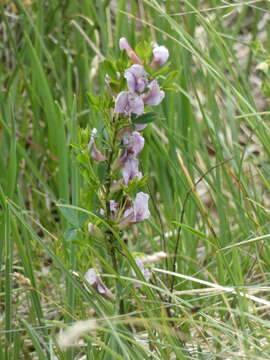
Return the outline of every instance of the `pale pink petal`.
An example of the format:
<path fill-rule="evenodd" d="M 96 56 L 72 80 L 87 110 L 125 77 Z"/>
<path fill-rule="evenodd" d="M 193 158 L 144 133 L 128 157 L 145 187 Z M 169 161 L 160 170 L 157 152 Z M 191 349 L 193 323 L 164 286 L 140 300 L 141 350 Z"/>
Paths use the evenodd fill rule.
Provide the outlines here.
<path fill-rule="evenodd" d="M 119 39 L 119 46 L 120 50 L 124 50 L 128 51 L 132 50 L 132 49 L 127 40 L 125 37 L 123 37 Z"/>
<path fill-rule="evenodd" d="M 164 91 L 160 90 L 159 86 L 156 80 L 153 80 L 148 86 L 150 90 L 144 97 L 144 102 L 145 104 L 154 106 L 159 105 L 165 96 L 165 95 Z"/>
<path fill-rule="evenodd" d="M 145 140 L 144 139 L 142 135 L 139 132 L 135 131 L 131 133 L 126 133 L 123 138 L 123 143 L 128 146 L 127 147 L 128 152 L 133 154 L 136 155 L 143 149 Z"/>
<path fill-rule="evenodd" d="M 124 184 L 127 186 L 130 180 L 137 178 L 140 179 L 142 178 L 142 174 L 138 169 L 139 164 L 138 159 L 132 156 L 130 156 L 125 163 L 123 168 L 122 171 L 124 180 Z"/>
<path fill-rule="evenodd" d="M 134 75 L 130 72 L 129 71 L 125 71 L 124 76 L 125 77 L 127 81 L 127 85 L 130 92 L 131 91 L 133 94 L 136 90 L 136 79 Z"/>
<path fill-rule="evenodd" d="M 166 63 L 168 59 L 169 55 L 169 53 L 168 49 L 164 46 L 155 46 L 153 50 L 153 60 L 151 64 L 152 67 L 158 67 Z"/>
<path fill-rule="evenodd" d="M 142 192 L 139 192 L 136 196 L 134 203 L 134 211 L 136 215 L 136 221 L 141 221 L 150 217 L 150 212 L 148 208 L 148 205 L 149 195 Z"/>
<path fill-rule="evenodd" d="M 147 78 L 146 77 L 147 74 L 144 69 L 142 65 L 134 64 L 129 68 L 125 71 L 124 76 L 126 78 L 129 91 L 134 93 L 135 92 L 143 92 L 148 82 Z"/>
<path fill-rule="evenodd" d="M 86 271 L 88 272 L 86 272 L 84 277 L 88 282 L 91 286 L 95 284 L 97 281 L 97 276 L 96 272 L 94 268 L 91 268 Z"/>
<path fill-rule="evenodd" d="M 129 100 L 129 105 L 130 107 L 128 112 L 126 113 L 129 115 L 132 113 L 139 115 L 143 114 L 144 110 L 144 104 L 143 99 L 139 96 L 130 95 Z"/>
<path fill-rule="evenodd" d="M 142 97 L 136 94 L 133 94 L 127 91 L 123 91 L 118 94 L 118 95 L 115 101 L 115 107 L 114 112 L 117 113 L 122 113 L 128 116 L 132 114 L 133 113 L 139 115 L 141 115 L 144 111 L 144 103 Z"/>
<path fill-rule="evenodd" d="M 99 275 L 97 274 L 95 269 L 94 268 L 89 268 L 84 276 L 85 280 L 89 283 L 89 285 L 98 291 L 98 293 L 103 294 L 109 295 L 110 293 L 110 292 L 102 282 L 100 279 Z"/>
<path fill-rule="evenodd" d="M 124 113 L 126 108 L 128 105 L 128 99 L 129 93 L 126 91 L 121 91 L 116 98 L 115 103 L 115 107 L 114 112 L 117 113 Z"/>

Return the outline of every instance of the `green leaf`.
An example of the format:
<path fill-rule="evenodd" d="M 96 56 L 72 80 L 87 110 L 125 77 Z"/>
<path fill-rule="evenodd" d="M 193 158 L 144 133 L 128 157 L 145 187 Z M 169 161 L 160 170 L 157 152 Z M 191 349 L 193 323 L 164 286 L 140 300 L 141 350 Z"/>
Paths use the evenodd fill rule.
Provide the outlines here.
<path fill-rule="evenodd" d="M 108 170 L 108 166 L 106 162 L 101 162 L 98 164 L 97 173 L 97 174 L 101 184 L 105 183 L 107 175 Z"/>
<path fill-rule="evenodd" d="M 115 78 L 116 78 L 116 70 L 112 62 L 113 61 L 105 60 L 104 60 L 102 64 L 102 68 L 106 74 L 107 73 L 110 77 Z"/>
<path fill-rule="evenodd" d="M 88 95 L 88 100 L 89 98 L 90 103 L 95 111 L 99 111 L 100 109 L 100 100 L 98 96 L 95 96 L 89 92 L 87 95 Z"/>
<path fill-rule="evenodd" d="M 134 114 L 131 115 L 131 119 L 133 124 L 147 124 L 153 122 L 156 118 L 157 120 L 157 114 L 154 112 L 150 112 L 143 114 L 144 115 L 137 116 Z"/>
<path fill-rule="evenodd" d="M 78 234 L 78 230 L 75 228 L 69 228 L 71 229 L 67 229 L 64 233 L 64 238 L 66 241 L 70 241 L 75 240 Z"/>
<path fill-rule="evenodd" d="M 128 185 L 129 186 L 122 186 L 122 189 L 126 194 L 131 195 L 135 193 L 138 190 L 146 186 L 149 177 L 146 173 L 141 179 L 136 178 L 131 180 Z"/>
<path fill-rule="evenodd" d="M 65 205 L 69 205 L 63 201 L 61 201 L 56 205 L 58 206 L 60 211 L 65 218 L 68 222 L 68 223 L 72 225 L 73 227 L 78 228 L 82 227 L 82 226 L 88 217 L 84 212 L 81 212 L 76 209 L 65 207 L 63 206 Z"/>

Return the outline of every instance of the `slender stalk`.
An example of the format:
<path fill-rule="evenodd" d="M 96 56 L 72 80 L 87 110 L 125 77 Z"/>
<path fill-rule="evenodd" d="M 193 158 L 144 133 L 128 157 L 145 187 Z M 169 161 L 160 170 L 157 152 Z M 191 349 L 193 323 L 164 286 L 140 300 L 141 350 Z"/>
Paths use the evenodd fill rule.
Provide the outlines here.
<path fill-rule="evenodd" d="M 112 178 L 111 170 L 112 164 L 114 158 L 115 148 L 117 137 L 118 127 L 113 118 L 112 123 L 113 127 L 114 127 L 112 143 L 111 149 L 109 150 L 108 159 L 107 166 L 108 164 L 107 176 L 105 196 L 106 208 L 106 217 L 109 222 L 110 220 L 111 215 L 110 204 L 111 188 Z M 109 252 L 111 256 L 112 260 L 113 267 L 117 274 L 119 274 L 119 268 L 114 243 L 115 240 L 112 233 L 110 231 L 106 231 L 109 248 Z M 120 314 L 124 314 L 124 307 L 123 300 L 120 300 L 119 309 Z M 117 278 L 115 279 L 117 292 L 119 293 L 119 287 L 118 280 Z"/>
<path fill-rule="evenodd" d="M 173 271 L 174 273 L 176 270 L 176 266 L 177 254 L 180 243 L 180 237 L 182 229 L 182 225 L 184 217 L 186 205 L 189 198 L 191 194 L 199 183 L 204 179 L 206 175 L 210 173 L 211 171 L 220 166 L 221 166 L 232 159 L 231 158 L 223 161 L 213 166 L 206 171 L 194 184 L 186 193 L 183 202 L 182 209 L 180 214 L 179 225 L 177 233 L 177 238 L 174 252 Z M 170 289 L 171 293 L 173 292 L 174 284 L 175 277 L 173 275 Z M 216 237 L 215 233 L 212 229 L 212 227 L 210 227 L 210 231 L 211 230 L 214 237 Z"/>

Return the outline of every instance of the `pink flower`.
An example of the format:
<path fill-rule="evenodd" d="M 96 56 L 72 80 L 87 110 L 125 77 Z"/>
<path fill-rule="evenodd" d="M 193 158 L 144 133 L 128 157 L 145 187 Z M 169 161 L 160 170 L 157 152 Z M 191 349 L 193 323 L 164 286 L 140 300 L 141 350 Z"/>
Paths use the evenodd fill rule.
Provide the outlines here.
<path fill-rule="evenodd" d="M 116 98 L 114 112 L 117 113 L 123 113 L 123 114 L 128 116 L 132 114 L 133 113 L 139 115 L 143 114 L 144 110 L 144 103 L 141 97 L 135 94 L 133 94 L 127 91 L 121 91 Z"/>
<path fill-rule="evenodd" d="M 124 50 L 126 51 L 128 56 L 133 63 L 136 64 L 142 64 L 142 61 L 135 52 L 130 45 L 125 37 L 121 37 L 123 38 L 120 38 L 119 43 L 120 50 Z"/>
<path fill-rule="evenodd" d="M 108 290 L 104 284 L 102 282 L 99 276 L 98 274 L 97 276 L 96 270 L 93 268 L 89 268 L 84 276 L 85 280 L 86 279 L 90 286 L 97 290 L 101 295 L 106 294 L 106 293 Z"/>
<path fill-rule="evenodd" d="M 159 67 L 164 64 L 165 64 L 168 59 L 169 55 L 169 53 L 168 49 L 164 46 L 158 46 L 157 43 L 154 47 L 153 52 L 153 59 L 151 65 L 153 68 Z"/>
<path fill-rule="evenodd" d="M 137 193 L 137 194 L 132 207 L 128 208 L 124 213 L 124 217 L 120 224 L 121 227 L 125 227 L 129 225 L 130 223 L 134 223 L 142 221 L 150 217 L 150 212 L 148 208 L 148 205 L 149 195 L 142 192 Z"/>
<path fill-rule="evenodd" d="M 123 137 L 123 141 L 124 145 L 127 145 L 127 149 L 128 153 L 131 153 L 135 155 L 135 156 L 143 149 L 145 140 L 144 139 L 142 135 L 139 132 L 135 131 L 131 133 L 126 133 Z"/>
<path fill-rule="evenodd" d="M 130 178 L 131 174 L 130 175 L 131 169 L 135 169 L 135 173 L 139 173 L 139 177 L 141 175 L 138 171 L 138 166 L 136 157 L 141 150 L 143 149 L 145 140 L 144 139 L 138 132 L 135 131 L 131 133 L 130 132 L 126 132 L 123 137 L 123 144 L 127 146 L 123 149 L 123 150 L 120 157 L 116 160 L 112 166 L 112 171 L 116 171 L 124 166 L 125 166 L 124 172 L 125 172 L 126 179 Z"/>
<path fill-rule="evenodd" d="M 126 78 L 129 91 L 133 93 L 138 92 L 143 92 L 148 82 L 148 81 L 146 77 L 147 74 L 144 69 L 142 65 L 134 64 L 129 68 L 125 71 L 124 76 Z"/>
<path fill-rule="evenodd" d="M 155 106 L 160 104 L 163 99 L 165 95 L 164 91 L 160 90 L 159 86 L 156 80 L 153 80 L 149 85 L 148 87 L 150 90 L 144 97 L 143 99 L 145 104 Z"/>
<path fill-rule="evenodd" d="M 136 178 L 141 179 L 142 177 L 142 173 L 139 171 L 138 166 L 139 168 L 139 163 L 138 159 L 131 154 L 132 155 L 128 155 L 126 161 L 124 162 L 124 166 L 122 170 L 124 180 L 124 184 L 127 186 L 130 181 L 131 180 Z"/>
<path fill-rule="evenodd" d="M 135 258 L 135 261 L 137 265 L 145 279 L 147 282 L 150 278 L 151 274 L 149 269 L 145 268 L 143 263 L 141 259 L 139 258 Z M 135 282 L 134 285 L 134 287 L 141 287 L 143 284 Z M 132 269 L 133 276 L 137 279 L 139 279 L 138 278 L 134 270 Z"/>
<path fill-rule="evenodd" d="M 97 129 L 94 128 L 92 132 L 92 135 L 88 144 L 88 146 L 87 150 L 90 154 L 93 160 L 97 162 L 101 162 L 106 160 L 106 158 L 97 148 L 95 143 L 94 138 L 97 132 Z"/>

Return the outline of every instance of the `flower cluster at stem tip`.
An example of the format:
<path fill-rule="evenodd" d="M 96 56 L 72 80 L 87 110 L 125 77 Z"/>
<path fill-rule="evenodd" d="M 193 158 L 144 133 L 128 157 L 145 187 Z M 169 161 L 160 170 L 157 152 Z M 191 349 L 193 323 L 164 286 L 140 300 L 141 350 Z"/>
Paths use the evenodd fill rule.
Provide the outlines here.
<path fill-rule="evenodd" d="M 145 112 L 145 107 L 159 105 L 165 97 L 165 93 L 160 87 L 156 78 L 148 74 L 144 67 L 143 62 L 130 45 L 126 38 L 122 37 L 119 41 L 120 50 L 126 51 L 128 57 L 133 64 L 126 69 L 122 75 L 126 85 L 125 89 L 114 95 L 114 107 L 113 111 L 116 119 L 131 123 L 132 116 L 142 116 Z M 132 180 L 136 179 L 140 180 L 143 176 L 139 168 L 139 161 L 138 156 L 145 144 L 145 140 L 140 132 L 147 126 L 147 124 L 139 123 L 132 126 L 126 126 L 123 132 L 120 131 L 118 135 L 121 139 L 122 145 L 120 155 L 111 165 L 111 170 L 115 172 L 121 169 L 122 177 L 115 183 L 110 185 L 112 189 L 118 189 L 122 186 L 127 187 Z M 109 199 L 109 215 L 118 225 L 119 229 L 125 228 L 132 224 L 140 222 L 150 217 L 150 212 L 148 207 L 149 195 L 143 192 L 138 192 L 133 200 L 129 199 L 125 199 L 124 203 Z M 167 62 L 169 55 L 168 49 L 164 46 L 159 46 L 153 43 L 153 57 L 151 62 L 148 66 L 154 71 L 158 69 Z M 95 143 L 95 139 L 97 130 L 93 129 L 91 138 L 88 147 L 88 151 L 92 159 L 97 162 L 109 161 L 107 157 L 99 151 Z M 101 283 L 93 270 L 89 269 L 87 273 L 86 279 L 100 294 L 104 294 L 105 288 Z M 143 264 L 138 257 L 136 263 L 147 281 L 150 277 L 150 271 L 144 269 Z M 92 235 L 97 235 L 98 230 L 93 224 L 89 224 L 88 229 Z M 109 76 L 106 76 L 105 82 L 108 82 Z"/>

